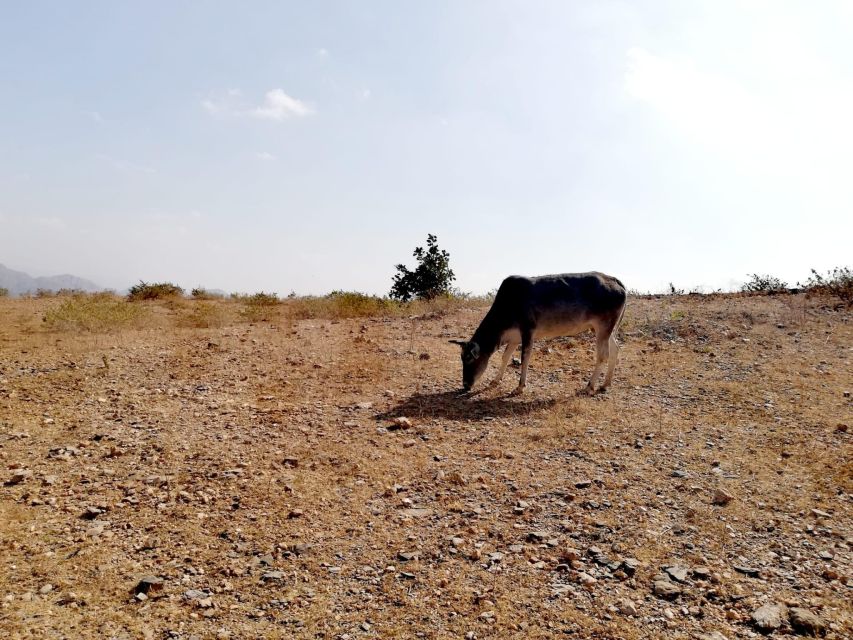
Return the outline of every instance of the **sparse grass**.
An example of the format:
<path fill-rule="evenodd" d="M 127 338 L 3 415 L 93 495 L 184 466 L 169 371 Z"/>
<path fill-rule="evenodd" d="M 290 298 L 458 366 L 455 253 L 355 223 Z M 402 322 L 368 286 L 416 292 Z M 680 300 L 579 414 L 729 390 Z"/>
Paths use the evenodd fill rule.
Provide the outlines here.
<path fill-rule="evenodd" d="M 138 323 L 144 315 L 144 310 L 110 294 L 77 295 L 64 300 L 58 307 L 47 310 L 43 315 L 44 327 L 56 331 L 83 331 L 100 333 L 115 331 L 133 326 Z"/>
<path fill-rule="evenodd" d="M 178 322 L 179 326 L 199 328 L 212 328 L 225 326 L 229 321 L 229 316 L 226 305 L 207 301 L 200 301 L 190 306 L 189 311 L 180 315 Z"/>
<path fill-rule="evenodd" d="M 127 297 L 128 301 L 136 302 L 137 301 L 166 299 L 183 296 L 184 290 L 179 286 L 172 283 L 165 282 L 159 283 L 147 283 L 141 280 L 140 283 L 130 288 Z"/>

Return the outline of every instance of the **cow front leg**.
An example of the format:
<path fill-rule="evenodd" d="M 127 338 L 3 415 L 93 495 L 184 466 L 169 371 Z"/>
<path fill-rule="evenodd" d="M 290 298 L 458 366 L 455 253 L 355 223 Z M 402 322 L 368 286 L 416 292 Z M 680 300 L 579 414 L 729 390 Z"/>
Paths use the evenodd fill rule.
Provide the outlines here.
<path fill-rule="evenodd" d="M 519 343 L 515 342 L 516 343 L 508 343 L 504 351 L 500 368 L 496 376 L 488 386 L 491 388 L 497 386 L 503 377 L 514 352 Z"/>
<path fill-rule="evenodd" d="M 597 335 L 596 354 L 596 363 L 591 377 L 583 392 L 591 396 L 594 392 L 595 385 L 599 378 L 608 360 L 609 352 L 609 336 L 602 338 Z"/>
<path fill-rule="evenodd" d="M 519 395 L 523 393 L 525 388 L 529 362 L 532 353 L 533 341 L 532 334 L 528 333 L 522 335 L 522 348 L 521 369 L 518 387 L 513 391 L 511 395 Z"/>

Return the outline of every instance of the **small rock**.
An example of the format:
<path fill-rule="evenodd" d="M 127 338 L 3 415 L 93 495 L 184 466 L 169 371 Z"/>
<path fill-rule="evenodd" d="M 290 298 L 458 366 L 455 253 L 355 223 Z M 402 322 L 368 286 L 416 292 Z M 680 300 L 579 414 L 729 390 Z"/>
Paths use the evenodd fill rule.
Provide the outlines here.
<path fill-rule="evenodd" d="M 6 486 L 14 486 L 22 483 L 32 478 L 33 476 L 33 472 L 29 470 L 16 470 L 13 474 L 5 483 Z"/>
<path fill-rule="evenodd" d="M 621 566 L 621 570 L 625 572 L 629 577 L 634 575 L 639 567 L 640 563 L 637 559 L 633 558 L 625 558 L 622 562 Z"/>
<path fill-rule="evenodd" d="M 808 610 L 797 607 L 789 609 L 789 620 L 791 625 L 794 630 L 803 635 L 809 635 L 813 636 L 822 635 L 826 629 L 826 623 L 819 617 Z"/>
<path fill-rule="evenodd" d="M 150 592 L 156 592 L 162 590 L 164 585 L 164 580 L 158 577 L 152 576 L 144 576 L 134 588 L 133 591 L 136 595 L 143 594 L 147 594 Z"/>
<path fill-rule="evenodd" d="M 399 552 L 397 555 L 398 559 L 405 562 L 416 560 L 420 557 L 419 552 Z"/>
<path fill-rule="evenodd" d="M 737 565 L 733 565 L 734 570 L 745 575 L 756 578 L 760 577 L 760 570 L 757 568 L 747 566 Z"/>
<path fill-rule="evenodd" d="M 713 495 L 712 500 L 712 504 L 719 506 L 724 506 L 730 503 L 734 498 L 734 496 L 727 492 L 721 489 L 716 489 Z"/>
<path fill-rule="evenodd" d="M 569 562 L 579 560 L 581 556 L 580 552 L 576 549 L 571 547 L 567 547 L 561 551 L 561 560 Z"/>
<path fill-rule="evenodd" d="M 817 509 L 812 509 L 811 512 L 815 517 L 822 518 L 830 518 L 831 516 L 832 515 L 824 511 Z"/>
<path fill-rule="evenodd" d="M 290 519 L 298 518 L 303 516 L 304 514 L 303 510 L 301 509 L 294 509 L 289 512 L 288 517 Z"/>
<path fill-rule="evenodd" d="M 265 573 L 261 576 L 261 580 L 265 582 L 276 581 L 281 581 L 284 577 L 284 573 L 281 571 L 271 571 Z"/>
<path fill-rule="evenodd" d="M 681 593 L 681 589 L 671 582 L 667 580 L 656 580 L 653 585 L 653 593 L 659 597 L 670 600 L 678 597 Z"/>
<path fill-rule="evenodd" d="M 397 417 L 392 420 L 390 427 L 389 425 L 389 430 L 408 429 L 412 427 L 413 425 L 412 421 L 406 417 Z"/>
<path fill-rule="evenodd" d="M 583 479 L 576 482 L 575 482 L 574 486 L 579 489 L 587 488 L 591 486 L 592 482 L 591 480 L 587 479 Z"/>
<path fill-rule="evenodd" d="M 624 615 L 635 617 L 639 614 L 635 604 L 629 599 L 624 599 L 619 602 L 618 606 L 618 610 Z"/>
<path fill-rule="evenodd" d="M 688 573 L 688 569 L 684 567 L 680 566 L 671 566 L 665 568 L 666 574 L 672 579 L 682 584 L 687 582 Z"/>
<path fill-rule="evenodd" d="M 751 618 L 756 628 L 762 631 L 772 631 L 777 629 L 782 625 L 786 611 L 785 606 L 777 603 L 775 604 L 766 604 L 753 611 Z"/>
<path fill-rule="evenodd" d="M 703 633 L 697 636 L 696 635 L 696 640 L 728 640 L 728 638 L 721 633 L 717 631 L 710 631 L 712 632 Z"/>
<path fill-rule="evenodd" d="M 709 580 L 711 577 L 711 571 L 708 567 L 702 566 L 693 568 L 691 572 L 694 577 L 701 580 Z"/>
<path fill-rule="evenodd" d="M 53 591 L 54 587 L 50 584 L 44 584 L 39 590 L 39 594 L 44 595 L 45 595 Z"/>
<path fill-rule="evenodd" d="M 586 587 L 589 587 L 597 583 L 597 579 L 590 575 L 584 572 L 578 572 L 576 576 L 576 580 Z"/>
<path fill-rule="evenodd" d="M 94 520 L 99 516 L 103 514 L 103 510 L 97 507 L 90 506 L 81 514 L 81 518 L 88 520 Z"/>

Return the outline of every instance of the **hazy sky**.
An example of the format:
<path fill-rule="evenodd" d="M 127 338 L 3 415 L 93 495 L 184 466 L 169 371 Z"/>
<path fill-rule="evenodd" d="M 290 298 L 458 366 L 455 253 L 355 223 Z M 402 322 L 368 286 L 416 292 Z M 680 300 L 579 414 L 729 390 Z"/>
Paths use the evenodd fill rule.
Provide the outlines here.
<path fill-rule="evenodd" d="M 710 1 L 390 1 L 354 2 L 4 2 L 0 10 L 0 263 L 38 275 L 70 272 L 119 289 L 143 278 L 242 291 L 324 293 L 337 288 L 387 293 L 396 262 L 412 263 L 411 251 L 433 232 L 448 251 L 460 289 L 479 292 L 494 288 L 505 275 L 602 269 L 638 289 L 737 286 L 751 271 L 768 272 L 793 282 L 818 269 L 853 263 L 853 2 Z"/>

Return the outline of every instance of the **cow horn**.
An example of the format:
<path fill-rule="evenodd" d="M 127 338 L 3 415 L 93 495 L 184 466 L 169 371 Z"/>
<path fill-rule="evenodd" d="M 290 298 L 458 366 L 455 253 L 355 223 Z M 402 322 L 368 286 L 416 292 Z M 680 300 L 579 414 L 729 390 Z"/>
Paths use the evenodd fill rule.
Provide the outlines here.
<path fill-rule="evenodd" d="M 449 343 L 460 345 L 458 346 L 463 347 L 468 343 L 466 341 L 462 340 L 454 339 L 450 339 Z"/>

